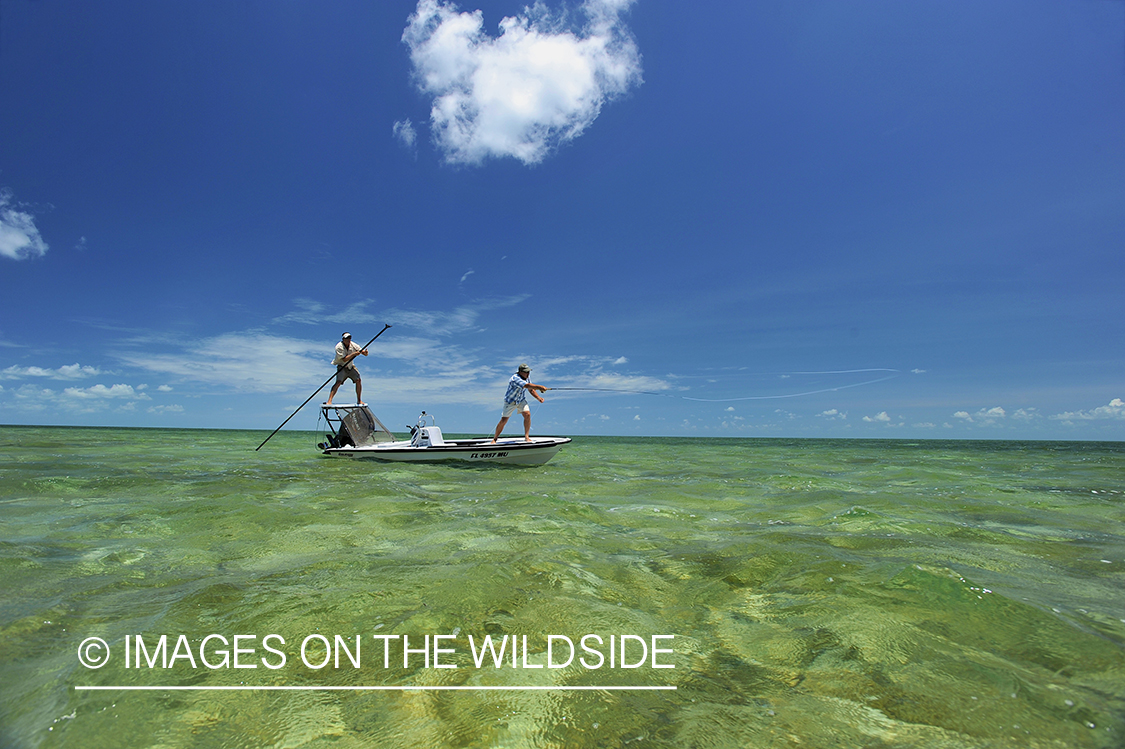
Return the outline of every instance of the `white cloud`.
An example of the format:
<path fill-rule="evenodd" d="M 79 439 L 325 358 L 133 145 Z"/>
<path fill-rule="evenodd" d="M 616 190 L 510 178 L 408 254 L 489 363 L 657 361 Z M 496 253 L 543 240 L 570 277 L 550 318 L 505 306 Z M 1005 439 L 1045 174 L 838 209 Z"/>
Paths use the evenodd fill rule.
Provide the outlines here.
<path fill-rule="evenodd" d="M 5 391 L 8 398 L 3 405 L 7 408 L 15 408 L 15 410 L 37 412 L 44 411 L 55 405 L 58 395 L 56 391 L 48 388 L 41 388 L 30 384 L 26 384 L 16 389 L 10 389 Z"/>
<path fill-rule="evenodd" d="M 998 406 L 987 409 L 983 408 L 972 414 L 964 410 L 953 413 L 954 417 L 962 420 L 967 423 L 979 424 L 985 426 L 995 425 L 1007 417 L 1006 411 L 1001 407 Z"/>
<path fill-rule="evenodd" d="M 322 343 L 249 333 L 230 333 L 199 341 L 173 353 L 160 353 L 150 349 L 140 352 L 124 352 L 117 355 L 123 361 L 140 369 L 193 381 L 228 387 L 240 392 L 283 392 L 302 384 L 312 383 L 324 377 L 323 373 L 331 359 L 331 348 Z"/>
<path fill-rule="evenodd" d="M 413 150 L 416 140 L 416 132 L 410 119 L 406 119 L 401 121 L 396 121 L 393 125 L 392 131 L 395 138 L 407 148 Z"/>
<path fill-rule="evenodd" d="M 183 413 L 184 409 L 183 406 L 175 404 L 169 405 L 158 405 L 147 408 L 148 413 L 158 414 L 165 413 Z"/>
<path fill-rule="evenodd" d="M 566 13 L 554 15 L 541 3 L 525 8 L 523 14 L 502 19 L 498 38 L 484 32 L 483 12 L 463 13 L 441 0 L 419 0 L 415 13 L 409 17 L 402 39 L 409 48 L 415 82 L 422 93 L 433 97 L 430 117 L 433 136 L 447 163 L 478 164 L 490 157 L 513 157 L 528 165 L 538 163 L 554 148 L 579 136 L 597 118 L 603 104 L 641 83 L 641 59 L 634 40 L 620 17 L 633 0 L 586 0 L 580 8 L 587 21 L 580 29 L 568 28 Z"/>
<path fill-rule="evenodd" d="M 863 422 L 876 422 L 889 423 L 891 419 L 886 411 L 882 411 L 873 417 L 869 416 L 863 416 Z"/>
<path fill-rule="evenodd" d="M 407 310 L 392 308 L 374 314 L 368 311 L 371 300 L 356 302 L 341 310 L 327 312 L 330 307 L 316 300 L 304 298 L 293 300 L 298 309 L 274 319 L 274 323 L 295 323 L 313 325 L 332 323 L 341 325 L 341 334 L 346 327 L 362 342 L 368 340 L 355 329 L 365 325 L 376 325 L 372 333 L 377 332 L 383 323 L 391 323 L 396 329 L 407 328 L 419 329 L 430 335 L 444 335 L 476 330 L 481 314 L 488 311 L 515 306 L 530 298 L 529 293 L 514 296 L 484 299 L 460 306 L 449 312 L 426 310 Z M 475 271 L 470 270 L 461 278 L 462 282 Z"/>
<path fill-rule="evenodd" d="M 366 398 L 385 403 L 422 404 L 452 404 L 494 407 L 518 362 L 527 361 L 534 369 L 536 382 L 552 387 L 574 387 L 658 393 L 675 389 L 675 381 L 633 374 L 616 366 L 620 359 L 585 355 L 553 355 L 517 350 L 500 352 L 463 345 L 463 332 L 481 330 L 485 321 L 509 319 L 508 308 L 527 298 L 521 297 L 475 301 L 452 310 L 390 310 L 386 319 L 396 327 L 370 348 L 370 356 L 358 359 Z M 332 360 L 335 339 L 288 337 L 251 329 L 194 340 L 147 336 L 122 341 L 112 355 L 141 380 L 164 382 L 147 389 L 153 394 L 184 390 L 181 383 L 190 382 L 206 386 L 201 395 L 225 393 L 283 394 L 303 398 L 333 373 Z M 46 390 L 26 391 L 23 396 L 10 389 L 3 394 L 8 405 L 26 410 L 57 402 L 63 395 Z M 299 301 L 300 312 L 280 318 L 283 322 L 322 323 L 328 306 L 308 299 Z M 123 385 L 114 390 L 101 386 L 85 391 L 75 389 L 65 397 L 70 401 L 94 402 L 99 394 L 103 402 L 115 395 L 126 396 Z M 151 400 L 142 384 L 131 387 L 134 400 Z M 547 397 L 597 397 L 603 393 L 551 393 Z M 80 365 L 41 372 L 84 372 Z M 173 407 L 151 404 L 153 413 L 169 412 Z M 368 301 L 353 306 L 357 314 L 364 314 Z M 370 328 L 358 342 L 363 343 L 378 328 Z M 357 335 L 362 332 L 349 322 L 344 324 Z"/>
<path fill-rule="evenodd" d="M 15 260 L 44 256 L 49 247 L 42 238 L 31 214 L 17 210 L 11 206 L 12 192 L 4 188 L 0 192 L 0 255 Z"/>
<path fill-rule="evenodd" d="M 305 395 L 334 371 L 331 365 L 333 341 L 307 340 L 268 335 L 251 331 L 225 334 L 195 342 L 182 343 L 170 352 L 154 351 L 150 342 L 143 351 L 125 351 L 115 355 L 125 363 L 140 369 L 188 381 L 202 383 L 219 391 L 251 393 L 288 393 Z M 454 346 L 445 345 L 440 339 L 406 336 L 384 336 L 370 352 L 370 357 L 361 357 L 359 365 L 367 391 L 374 377 L 381 400 L 390 401 L 494 405 L 506 375 L 492 363 L 485 364 Z"/>
<path fill-rule="evenodd" d="M 33 377 L 47 378 L 58 380 L 74 380 L 101 375 L 102 371 L 95 367 L 77 364 L 60 366 L 56 369 L 50 369 L 34 366 L 25 367 L 11 366 L 0 371 L 0 379 L 19 379 Z"/>
<path fill-rule="evenodd" d="M 1109 419 L 1116 420 L 1125 419 L 1125 403 L 1119 398 L 1113 398 L 1108 405 L 1100 406 L 1088 411 L 1065 412 L 1051 416 L 1051 419 L 1067 422 L 1097 420 Z"/>
<path fill-rule="evenodd" d="M 294 301 L 298 309 L 273 320 L 282 323 L 319 324 L 326 323 L 335 323 L 351 328 L 366 324 L 381 324 L 381 319 L 366 310 L 371 303 L 371 299 L 352 303 L 343 309 L 326 305 L 316 300 L 302 298 Z M 334 311 L 328 313 L 329 308 Z"/>
<path fill-rule="evenodd" d="M 561 374 L 557 375 L 556 381 L 565 384 L 560 386 L 635 392 L 636 393 L 656 393 L 670 389 L 670 385 L 666 382 L 657 378 L 640 375 L 620 375 L 604 373 L 597 371 L 597 366 L 593 357 L 567 357 L 571 361 L 582 361 L 595 370 L 567 375 Z"/>
<path fill-rule="evenodd" d="M 619 366 L 628 363 L 628 358 L 621 356 L 613 362 L 613 366 Z"/>
<path fill-rule="evenodd" d="M 115 384 L 109 387 L 99 384 L 86 388 L 69 387 L 63 390 L 62 397 L 71 399 L 86 400 L 129 399 L 139 399 L 146 400 L 151 399 L 137 388 L 126 384 Z"/>
<path fill-rule="evenodd" d="M 818 416 L 829 420 L 847 420 L 847 412 L 841 412 L 837 409 L 830 409 L 817 414 Z M 865 421 L 873 421 L 872 417 L 865 417 Z"/>
<path fill-rule="evenodd" d="M 100 384 L 86 388 L 72 387 L 59 391 L 30 384 L 23 385 L 17 389 L 5 391 L 8 400 L 1 406 L 25 412 L 42 412 L 52 409 L 59 409 L 68 414 L 79 414 L 103 412 L 112 409 L 119 410 L 133 410 L 137 402 L 152 400 L 149 396 L 130 385 L 120 383 L 108 386 Z"/>
<path fill-rule="evenodd" d="M 528 299 L 530 295 L 524 294 L 511 297 L 487 299 L 460 306 L 450 312 L 442 312 L 427 310 L 412 310 L 390 309 L 382 313 L 382 318 L 395 325 L 420 329 L 431 335 L 446 335 L 469 331 L 478 328 L 480 316 L 483 312 L 515 306 Z"/>
<path fill-rule="evenodd" d="M 917 369 L 912 369 L 911 372 L 915 374 L 921 374 L 927 372 L 925 371 L 927 370 L 915 368 Z"/>
<path fill-rule="evenodd" d="M 313 299 L 299 298 L 292 301 L 299 308 L 274 319 L 273 323 L 319 324 L 323 322 L 331 322 L 325 312 L 325 305 Z"/>

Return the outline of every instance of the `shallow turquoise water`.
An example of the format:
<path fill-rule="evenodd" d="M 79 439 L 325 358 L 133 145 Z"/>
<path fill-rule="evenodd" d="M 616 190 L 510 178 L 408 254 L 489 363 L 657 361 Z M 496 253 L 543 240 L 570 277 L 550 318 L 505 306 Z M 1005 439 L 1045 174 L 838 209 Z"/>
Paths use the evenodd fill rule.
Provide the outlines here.
<path fill-rule="evenodd" d="M 1122 443 L 1042 443 L 578 438 L 545 467 L 523 468 L 358 463 L 320 458 L 313 433 L 283 433 L 256 453 L 265 432 L 0 427 L 0 745 L 20 747 L 362 747 L 733 747 L 737 746 L 1110 747 L 1125 741 L 1125 449 Z M 526 667 L 546 663 L 547 636 L 632 636 L 627 662 L 636 663 L 638 642 L 659 634 L 671 652 L 632 668 Z M 86 691 L 78 686 L 675 686 L 672 691 Z M 362 645 L 360 662 L 312 668 L 301 661 L 301 642 L 312 634 Z M 184 649 L 169 667 L 124 667 L 125 641 L 139 635 L 154 656 L 159 635 L 168 636 L 167 657 L 183 634 Z M 527 661 L 474 664 L 470 642 L 527 636 Z M 411 649 L 438 634 L 448 636 L 442 669 L 392 639 L 388 654 L 372 635 L 408 636 Z M 221 648 L 209 635 L 247 636 L 241 667 L 209 668 Z M 107 641 L 112 657 L 98 670 L 80 665 L 79 643 L 94 635 Z M 277 657 L 262 648 L 267 633 L 285 638 Z M 306 654 L 315 665 L 326 653 L 315 637 Z"/>

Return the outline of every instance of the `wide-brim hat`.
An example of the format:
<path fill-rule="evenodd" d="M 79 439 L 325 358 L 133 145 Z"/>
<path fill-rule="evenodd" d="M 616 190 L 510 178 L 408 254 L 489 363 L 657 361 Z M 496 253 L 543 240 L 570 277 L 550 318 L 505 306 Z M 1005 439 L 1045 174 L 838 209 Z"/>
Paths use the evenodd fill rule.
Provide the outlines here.
<path fill-rule="evenodd" d="M 518 372 L 531 372 L 531 368 L 525 363 L 521 363 L 518 368 Z"/>

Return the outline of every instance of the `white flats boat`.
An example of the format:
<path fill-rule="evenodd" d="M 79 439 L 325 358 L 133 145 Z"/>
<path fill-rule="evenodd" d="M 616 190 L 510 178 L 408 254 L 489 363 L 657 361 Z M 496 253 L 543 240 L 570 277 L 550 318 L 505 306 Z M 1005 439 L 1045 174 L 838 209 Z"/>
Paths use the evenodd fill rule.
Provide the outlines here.
<path fill-rule="evenodd" d="M 494 444 L 490 438 L 462 439 L 445 439 L 431 416 L 423 411 L 407 440 L 399 440 L 380 422 L 365 404 L 321 404 L 322 415 L 332 432 L 325 435 L 328 440 L 317 445 L 325 455 L 336 457 L 362 458 L 401 462 L 467 461 L 524 465 L 539 465 L 547 463 L 571 438 L 537 435 L 529 442 L 522 437 L 498 439 Z"/>

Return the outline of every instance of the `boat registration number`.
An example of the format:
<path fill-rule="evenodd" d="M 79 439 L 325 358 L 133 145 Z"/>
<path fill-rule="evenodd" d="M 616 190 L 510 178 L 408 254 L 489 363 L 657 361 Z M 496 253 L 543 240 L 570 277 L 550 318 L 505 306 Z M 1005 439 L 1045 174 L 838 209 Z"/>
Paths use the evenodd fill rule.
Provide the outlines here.
<path fill-rule="evenodd" d="M 471 453 L 471 459 L 486 459 L 507 457 L 508 453 L 507 451 L 493 451 L 491 452 Z"/>

